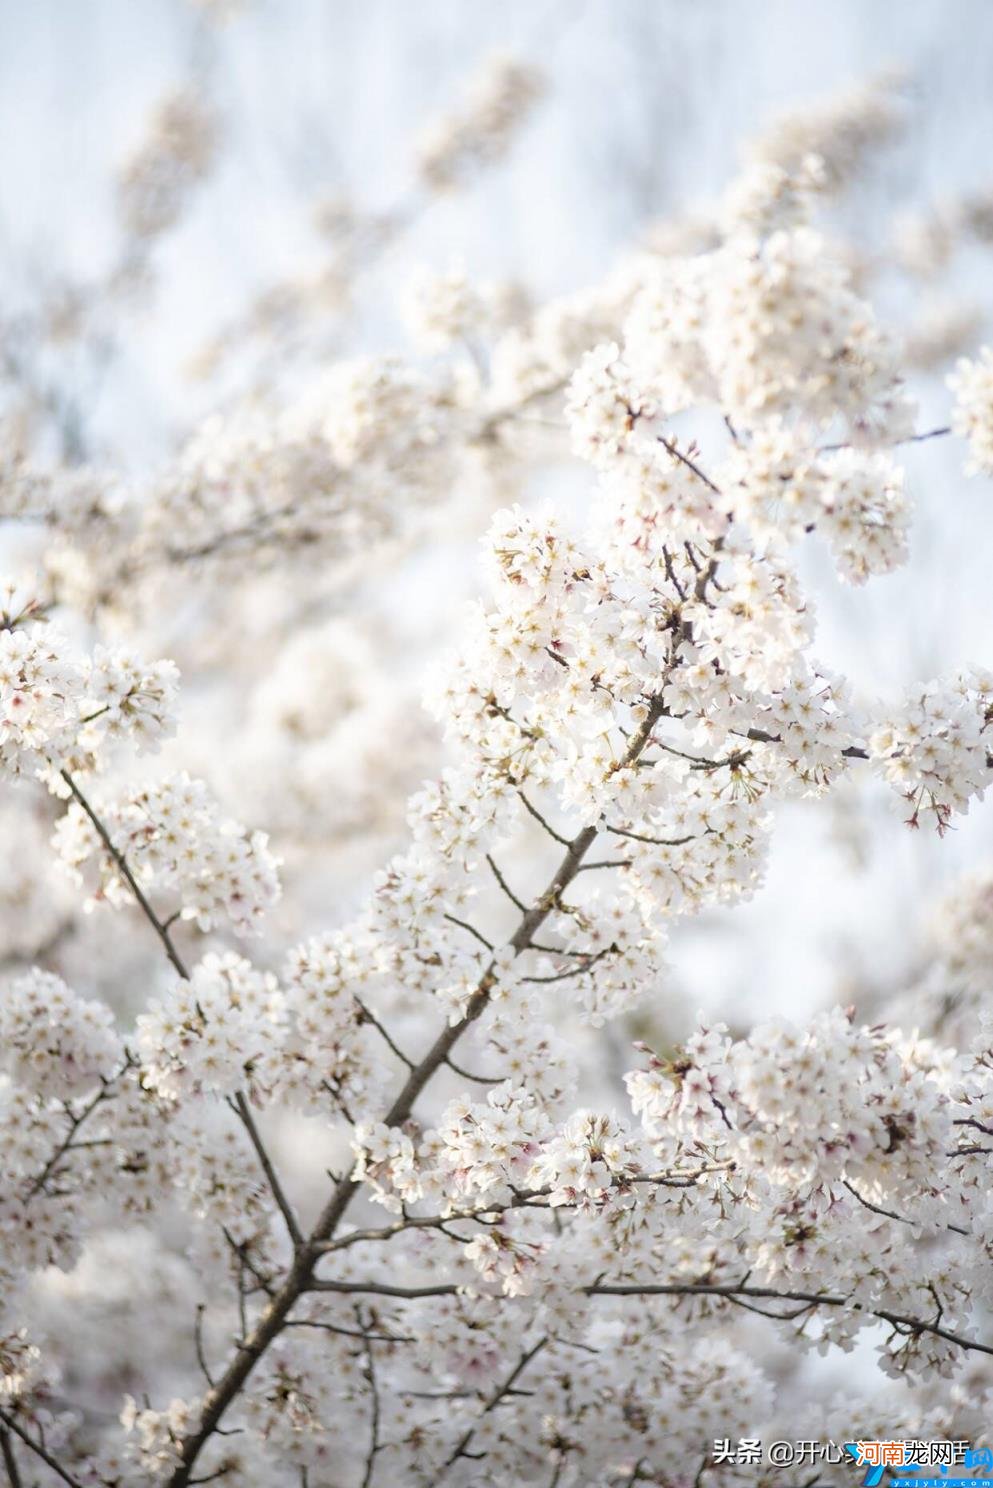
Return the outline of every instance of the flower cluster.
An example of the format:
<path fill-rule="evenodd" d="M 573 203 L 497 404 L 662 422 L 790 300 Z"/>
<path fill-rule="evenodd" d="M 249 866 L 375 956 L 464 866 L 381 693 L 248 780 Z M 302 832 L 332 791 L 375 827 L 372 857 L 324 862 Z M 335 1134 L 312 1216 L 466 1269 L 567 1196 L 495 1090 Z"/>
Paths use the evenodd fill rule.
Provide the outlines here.
<path fill-rule="evenodd" d="M 435 273 L 422 269 L 411 280 L 405 302 L 406 320 L 419 342 L 431 350 L 441 350 L 459 341 L 466 341 L 485 326 L 489 317 L 487 304 L 483 294 L 470 280 L 463 267 L 454 267 L 444 273 Z"/>
<path fill-rule="evenodd" d="M 56 844 L 59 856 L 80 883 L 86 883 L 93 900 L 119 904 L 131 902 L 132 892 L 119 860 L 122 856 L 141 885 L 174 892 L 179 902 L 179 913 L 205 929 L 226 918 L 241 935 L 256 931 L 262 915 L 280 897 L 276 861 L 269 851 L 265 833 L 248 831 L 235 821 L 224 817 L 205 785 L 182 772 L 151 786 L 130 791 L 120 798 L 99 803 L 99 814 L 115 850 L 111 853 L 92 819 L 77 801 L 72 804 L 56 828 Z"/>
<path fill-rule="evenodd" d="M 750 153 L 755 159 L 778 166 L 790 174 L 800 172 L 812 157 L 820 162 L 825 184 L 836 190 L 852 179 L 862 167 L 868 155 L 897 134 L 904 115 L 899 96 L 900 80 L 898 75 L 885 74 L 830 98 L 823 103 L 785 114 L 751 144 Z"/>
<path fill-rule="evenodd" d="M 127 1396 L 121 1415 L 121 1425 L 125 1433 L 133 1439 L 128 1442 L 129 1455 L 140 1470 L 150 1476 L 152 1481 L 163 1478 L 176 1464 L 178 1444 L 191 1421 L 191 1408 L 189 1403 L 180 1399 L 173 1399 L 165 1410 L 154 1410 L 149 1407 L 140 1407 L 133 1397 Z"/>
<path fill-rule="evenodd" d="M 200 98 L 190 91 L 179 91 L 165 99 L 154 114 L 148 136 L 125 163 L 119 180 L 119 206 L 125 228 L 138 239 L 152 239 L 162 234 L 176 221 L 192 191 L 208 172 L 215 154 L 217 139 L 214 121 Z"/>
<path fill-rule="evenodd" d="M 425 185 L 437 192 L 450 191 L 470 173 L 500 159 L 508 150 L 515 134 L 543 91 L 542 79 L 534 69 L 510 58 L 493 57 L 473 80 L 465 102 L 461 108 L 433 122 L 421 135 L 418 152 L 420 175 Z"/>
<path fill-rule="evenodd" d="M 69 659 L 63 639 L 42 625 L 9 627 L 0 630 L 0 762 L 5 774 L 16 776 L 56 766 L 74 743 L 79 721 L 79 690 L 83 679 L 78 664 Z"/>
<path fill-rule="evenodd" d="M 953 976 L 961 978 L 977 991 L 985 992 L 993 974 L 993 872 L 985 870 L 971 875 L 940 903 L 936 919 L 935 936 L 943 961 Z"/>
<path fill-rule="evenodd" d="M 993 474 L 993 350 L 984 347 L 976 361 L 964 358 L 957 363 L 956 372 L 948 378 L 948 384 L 957 397 L 952 417 L 952 427 L 955 433 L 969 441 L 970 459 L 966 467 L 968 474 Z"/>
<path fill-rule="evenodd" d="M 0 1062 L 7 1073 L 22 1085 L 47 1096 L 68 1097 L 112 1075 L 121 1060 L 123 1050 L 109 1009 L 101 1002 L 80 998 L 57 976 L 36 969 L 6 985 L 0 1005 Z"/>
<path fill-rule="evenodd" d="M 802 1030 L 782 1022 L 759 1026 L 747 1039 L 732 1044 L 723 1028 L 704 1029 L 671 1061 L 653 1060 L 651 1070 L 627 1076 L 633 1104 L 651 1134 L 665 1138 L 674 1127 L 727 1145 L 745 1172 L 762 1172 L 767 1181 L 787 1188 L 828 1187 L 844 1180 L 897 1197 L 917 1195 L 951 1141 L 951 1121 L 941 1080 L 901 1049 L 888 1031 L 857 1027 L 844 1013 L 832 1011 Z"/>
<path fill-rule="evenodd" d="M 903 472 L 886 452 L 844 449 L 825 454 L 809 449 L 778 422 L 757 430 L 748 445 L 735 447 L 720 478 L 731 512 L 745 519 L 759 538 L 792 540 L 816 529 L 831 546 L 840 574 L 850 582 L 863 583 L 872 575 L 890 572 L 906 562 L 910 512 L 903 488 Z"/>
<path fill-rule="evenodd" d="M 112 745 L 125 738 L 139 751 L 155 751 L 176 727 L 173 707 L 178 687 L 178 671 L 172 662 L 143 663 L 130 649 L 97 647 L 91 658 L 78 658 L 66 638 L 50 625 L 37 622 L 35 605 L 28 605 L 15 616 L 6 613 L 0 632 L 0 765 L 8 775 L 36 774 L 51 779 L 64 769 L 91 770 L 99 767 Z"/>
<path fill-rule="evenodd" d="M 611 461 L 630 447 L 632 434 L 639 419 L 652 418 L 652 406 L 637 392 L 629 370 L 621 359 L 619 347 L 615 343 L 599 346 L 585 355 L 571 381 L 565 410 L 572 431 L 574 452 L 596 464 L 610 465 Z"/>
<path fill-rule="evenodd" d="M 912 431 L 912 409 L 903 398 L 893 349 L 862 302 L 850 289 L 847 275 L 816 232 L 804 227 L 793 232 L 776 232 L 760 244 L 746 242 L 728 248 L 709 300 L 711 360 L 717 378 L 720 402 L 736 425 L 748 427 L 777 415 L 807 418 L 814 426 L 826 427 L 839 417 L 854 435 L 895 439 Z"/>
<path fill-rule="evenodd" d="M 814 214 L 896 124 L 892 87 L 873 88 L 771 132 L 711 212 L 666 225 L 599 285 L 542 304 L 454 269 L 415 285 L 412 321 L 426 364 L 380 354 L 317 315 L 338 316 L 361 266 L 401 238 L 423 203 L 503 155 L 539 89 L 530 68 L 501 62 L 422 144 L 419 193 L 402 211 L 327 204 L 319 219 L 324 266 L 253 307 L 273 365 L 230 366 L 232 395 L 128 501 L 86 465 L 48 469 L 13 451 L 0 470 L 0 515 L 28 516 L 67 633 L 95 635 L 88 657 L 12 593 L 0 613 L 0 768 L 30 779 L 4 821 L 15 847 L 0 875 L 0 934 L 15 974 L 0 1000 L 0 1435 L 9 1476 L 122 1488 L 143 1483 L 570 1485 L 687 1481 L 728 1488 L 751 1480 L 720 1438 L 851 1434 L 857 1407 L 830 1400 L 815 1420 L 786 1352 L 877 1346 L 883 1371 L 902 1379 L 858 1405 L 859 1419 L 978 1440 L 990 1400 L 943 1382 L 979 1349 L 993 1298 L 993 1022 L 980 1010 L 992 963 L 989 874 L 964 883 L 946 904 L 916 1002 L 890 996 L 908 1035 L 862 1005 L 798 1020 L 705 1022 L 685 1037 L 676 997 L 690 915 L 706 938 L 761 887 L 778 819 L 875 770 L 940 836 L 992 778 L 993 678 L 976 668 L 871 710 L 815 655 L 816 611 L 792 548 L 816 531 L 845 581 L 864 584 L 905 561 L 911 512 L 896 448 L 912 430 L 894 342 L 873 317 L 856 258 L 821 233 Z M 120 188 L 129 267 L 140 267 L 210 163 L 214 129 L 190 98 L 171 103 Z M 456 621 L 440 606 L 433 625 L 457 639 L 427 689 L 434 726 L 414 721 L 422 645 L 408 599 L 429 591 L 483 512 L 485 594 Z M 128 756 L 155 750 L 171 731 L 178 669 L 137 657 L 166 634 L 192 678 L 198 737 L 180 740 L 156 783 L 132 774 Z M 220 759 L 240 817 L 267 824 L 286 860 L 287 904 L 251 962 L 223 946 L 226 934 L 256 932 L 282 892 L 267 836 L 230 819 L 209 788 Z M 959 369 L 956 423 L 983 469 L 990 358 Z M 230 558 L 225 578 L 165 605 L 159 584 L 210 558 Z M 75 915 L 72 879 L 105 908 L 131 906 L 133 936 Z M 954 238 L 934 222 L 917 239 L 918 269 L 947 258 Z M 547 458 L 567 501 L 531 500 Z M 44 845 L 54 833 L 66 884 L 50 893 Z M 980 198 L 969 231 L 989 234 Z"/>
<path fill-rule="evenodd" d="M 971 797 L 981 798 L 993 775 L 991 756 L 991 720 L 993 716 L 993 675 L 976 672 L 960 674 L 948 682 L 935 681 L 908 694 L 903 712 L 880 723 L 869 739 L 870 754 L 884 775 L 911 807 L 910 824 L 917 827 L 922 817 L 932 817 L 938 832 L 944 832 L 953 813 L 967 811 Z"/>
<path fill-rule="evenodd" d="M 165 1098 L 176 1099 L 190 1091 L 228 1095 L 272 1084 L 272 1074 L 267 1072 L 284 1023 L 284 1000 L 272 975 L 256 971 L 246 960 L 233 954 L 209 955 L 193 969 L 189 981 L 179 980 L 166 998 L 151 1001 L 148 1012 L 140 1015 L 135 1026 L 145 1085 Z"/>
<path fill-rule="evenodd" d="M 77 747 L 84 754 L 97 758 L 107 745 L 124 738 L 138 753 L 157 752 L 162 742 L 171 736 L 175 728 L 174 704 L 178 690 L 179 674 L 175 664 L 169 660 L 146 664 L 127 648 L 108 648 L 97 646 L 86 670 Z"/>
<path fill-rule="evenodd" d="M 711 255 L 672 266 L 634 302 L 625 332 L 631 363 L 646 395 L 657 393 L 667 414 L 702 400 L 717 401 L 734 428 L 745 432 L 782 417 L 815 430 L 836 426 L 858 441 L 896 440 L 911 432 L 913 409 L 903 392 L 893 345 L 874 320 L 871 310 L 852 289 L 847 271 L 813 227 L 774 230 L 766 239 L 743 233 Z"/>
<path fill-rule="evenodd" d="M 462 404 L 467 390 L 447 372 L 433 378 L 393 357 L 370 357 L 342 363 L 310 383 L 291 407 L 274 410 L 251 401 L 229 413 L 207 419 L 156 483 L 142 514 L 141 527 L 117 562 L 123 577 L 159 564 L 211 557 L 238 559 L 246 552 L 312 546 L 320 540 L 334 539 L 339 556 L 347 556 L 402 524 L 406 509 L 446 494 L 457 461 L 457 434 L 466 418 Z"/>

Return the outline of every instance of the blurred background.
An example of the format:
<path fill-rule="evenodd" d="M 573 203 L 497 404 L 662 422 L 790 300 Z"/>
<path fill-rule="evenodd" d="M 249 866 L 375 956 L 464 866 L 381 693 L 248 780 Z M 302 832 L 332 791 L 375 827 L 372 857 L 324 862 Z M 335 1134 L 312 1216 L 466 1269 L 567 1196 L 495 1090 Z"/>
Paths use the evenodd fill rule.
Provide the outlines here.
<path fill-rule="evenodd" d="M 411 348 L 398 306 L 411 261 L 440 271 L 459 260 L 472 278 L 520 280 L 537 301 L 595 283 L 663 224 L 708 205 L 731 181 L 747 143 L 786 110 L 807 107 L 888 72 L 896 76 L 905 128 L 870 163 L 833 218 L 873 270 L 870 295 L 907 339 L 952 319 L 957 350 L 972 350 L 988 336 L 993 304 L 993 249 L 970 241 L 939 267 L 888 273 L 897 242 L 914 242 L 912 216 L 993 188 L 993 8 L 985 1 L 773 0 L 747 7 L 733 0 L 511 0 L 492 6 L 453 0 L 254 0 L 196 5 L 185 0 L 3 0 L 0 4 L 0 310 L 15 350 L 20 320 L 43 298 L 103 276 L 117 251 L 113 193 L 120 164 L 141 140 L 154 102 L 172 89 L 195 86 L 217 115 L 220 143 L 212 176 L 155 251 L 155 290 L 126 304 L 107 365 L 78 370 L 86 452 L 142 478 L 246 371 L 239 354 L 210 385 L 190 374 L 206 347 L 272 287 L 320 273 L 327 252 L 320 221 L 340 209 L 405 217 L 401 244 L 371 253 L 345 315 L 333 317 L 325 355 Z M 688 1025 L 699 1005 L 742 1023 L 767 1010 L 800 1013 L 831 1001 L 870 1003 L 915 975 L 935 905 L 993 855 L 989 813 L 975 812 L 944 839 L 908 832 L 885 792 L 863 784 L 831 802 L 783 811 L 765 891 L 751 904 L 681 927 L 671 953 Z M 852 677 L 863 700 L 896 696 L 907 683 L 993 658 L 990 600 L 993 500 L 988 481 L 964 477 L 962 444 L 946 439 L 907 448 L 908 483 L 918 510 L 909 567 L 859 590 L 843 587 L 814 553 L 802 558 L 821 622 L 816 656 Z M 508 52 L 544 72 L 549 90 L 505 160 L 459 193 L 419 202 L 412 176 L 412 139 L 492 51 Z M 485 508 L 398 566 L 368 604 L 405 638 L 378 658 L 384 680 L 417 678 L 477 588 L 476 545 L 491 516 Z M 387 799 L 373 850 L 349 850 L 319 894 L 321 923 L 345 918 L 361 897 L 381 848 L 403 842 L 402 797 Z M 948 422 L 950 357 L 921 360 L 912 378 L 923 430 Z M 583 502 L 590 471 L 564 462 L 546 473 L 546 488 Z M 74 377 L 71 357 L 60 362 L 59 377 Z"/>

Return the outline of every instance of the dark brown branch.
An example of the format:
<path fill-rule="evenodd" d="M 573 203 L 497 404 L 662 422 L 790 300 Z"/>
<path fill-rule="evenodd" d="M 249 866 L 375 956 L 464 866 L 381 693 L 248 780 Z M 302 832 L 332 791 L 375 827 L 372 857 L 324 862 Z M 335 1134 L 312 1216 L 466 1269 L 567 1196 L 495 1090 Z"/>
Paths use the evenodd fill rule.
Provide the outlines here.
<path fill-rule="evenodd" d="M 782 737 L 757 728 L 750 728 L 744 732 L 744 736 L 755 742 L 776 743 L 783 743 Z M 850 746 L 840 751 L 842 757 L 852 759 L 868 760 L 870 756 L 867 750 L 858 746 Z"/>
<path fill-rule="evenodd" d="M 582 1289 L 586 1295 L 639 1296 L 709 1296 L 731 1300 L 737 1297 L 804 1303 L 815 1306 L 850 1307 L 855 1311 L 862 1311 L 911 1334 L 930 1333 L 968 1351 L 976 1351 L 993 1356 L 993 1346 L 944 1329 L 937 1324 L 895 1313 L 887 1309 L 868 1307 L 845 1296 L 739 1285 L 688 1284 L 684 1283 L 658 1284 L 595 1283 Z"/>
<path fill-rule="evenodd" d="M 585 1296 L 626 1296 L 711 1297 L 735 1303 L 743 1298 L 762 1301 L 803 1303 L 802 1312 L 814 1307 L 847 1307 L 887 1323 L 899 1331 L 910 1335 L 931 1334 L 967 1351 L 974 1351 L 993 1356 L 993 1346 L 941 1327 L 937 1321 L 931 1322 L 862 1303 L 840 1295 L 752 1286 L 745 1283 L 729 1284 L 685 1283 L 654 1284 L 644 1283 L 608 1283 L 599 1281 L 578 1289 Z M 414 1300 L 456 1294 L 459 1288 L 451 1284 L 404 1289 L 373 1281 L 363 1282 L 314 1281 L 311 1290 L 393 1296 Z"/>
<path fill-rule="evenodd" d="M 307 1292 L 327 1292 L 345 1295 L 370 1295 L 385 1296 L 408 1300 L 418 1300 L 424 1298 L 459 1294 L 459 1287 L 454 1284 L 443 1284 L 421 1287 L 405 1287 L 379 1282 L 352 1282 L 321 1278 L 311 1278 L 306 1287 Z"/>

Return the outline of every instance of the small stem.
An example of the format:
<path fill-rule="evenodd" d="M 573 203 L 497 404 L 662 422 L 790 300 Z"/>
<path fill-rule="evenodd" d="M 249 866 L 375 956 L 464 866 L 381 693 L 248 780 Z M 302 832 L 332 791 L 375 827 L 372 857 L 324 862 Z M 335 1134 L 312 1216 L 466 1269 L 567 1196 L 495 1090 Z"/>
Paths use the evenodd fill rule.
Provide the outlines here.
<path fill-rule="evenodd" d="M 283 1219 L 295 1250 L 303 1243 L 303 1236 L 281 1183 L 262 1140 L 247 1100 L 243 1092 L 237 1092 L 232 1104 L 242 1122 L 259 1159 L 274 1199 Z"/>

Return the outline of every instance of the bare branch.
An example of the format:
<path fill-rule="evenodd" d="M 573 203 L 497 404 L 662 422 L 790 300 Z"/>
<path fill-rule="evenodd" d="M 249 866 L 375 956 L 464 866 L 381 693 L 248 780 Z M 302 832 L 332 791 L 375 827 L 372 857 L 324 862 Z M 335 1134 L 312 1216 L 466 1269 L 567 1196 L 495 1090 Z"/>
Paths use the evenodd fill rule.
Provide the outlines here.
<path fill-rule="evenodd" d="M 703 471 L 690 456 L 679 450 L 675 440 L 662 437 L 658 440 L 671 456 L 685 466 L 716 495 L 721 495 L 720 489 Z"/>
<path fill-rule="evenodd" d="M 460 1289 L 456 1284 L 440 1284 L 435 1286 L 415 1287 L 406 1287 L 378 1282 L 350 1282 L 319 1278 L 311 1278 L 304 1289 L 309 1292 L 328 1292 L 346 1295 L 375 1295 L 392 1297 L 409 1300 L 458 1294 Z"/>
<path fill-rule="evenodd" d="M 487 853 L 485 858 L 498 884 L 505 894 L 522 913 L 526 913 L 527 907 L 521 899 L 511 890 L 491 854 Z"/>
<path fill-rule="evenodd" d="M 296 1249 L 303 1241 L 303 1236 L 291 1206 L 262 1140 L 247 1100 L 243 1092 L 238 1092 L 229 1104 L 237 1113 L 243 1124 L 262 1167 L 274 1199 L 284 1220 L 292 1244 Z"/>
<path fill-rule="evenodd" d="M 444 918 L 449 922 L 467 931 L 491 953 L 494 949 L 493 944 L 477 929 L 469 923 L 456 917 L 446 912 Z"/>
<path fill-rule="evenodd" d="M 375 1028 L 397 1059 L 409 1069 L 414 1068 L 414 1062 L 402 1052 L 384 1026 L 359 997 L 353 993 L 354 999 L 360 1010 L 363 1019 Z"/>
<path fill-rule="evenodd" d="M 195 1311 L 194 1334 L 195 1349 L 199 1366 L 209 1386 L 213 1387 L 214 1381 L 206 1361 L 203 1340 L 202 1324 L 205 1307 L 204 1303 L 198 1303 Z"/>
<path fill-rule="evenodd" d="M 7 1410 L 0 1406 L 0 1420 L 8 1432 L 14 1435 L 70 1488 L 82 1488 L 80 1482 L 52 1456 L 44 1446 L 33 1438 Z"/>
<path fill-rule="evenodd" d="M 548 835 L 561 845 L 568 847 L 570 844 L 568 839 L 551 827 L 545 818 L 534 806 L 522 790 L 518 787 L 517 794 L 528 812 L 543 828 Z"/>
<path fill-rule="evenodd" d="M 813 1306 L 848 1307 L 855 1311 L 861 1311 L 914 1334 L 930 1333 L 969 1351 L 976 1351 L 993 1356 L 993 1346 L 944 1329 L 937 1324 L 895 1313 L 887 1309 L 869 1307 L 844 1296 L 741 1285 L 691 1284 L 683 1283 L 659 1284 L 596 1283 L 581 1290 L 587 1295 L 638 1296 L 709 1296 L 731 1300 L 739 1297 L 807 1303 Z"/>

